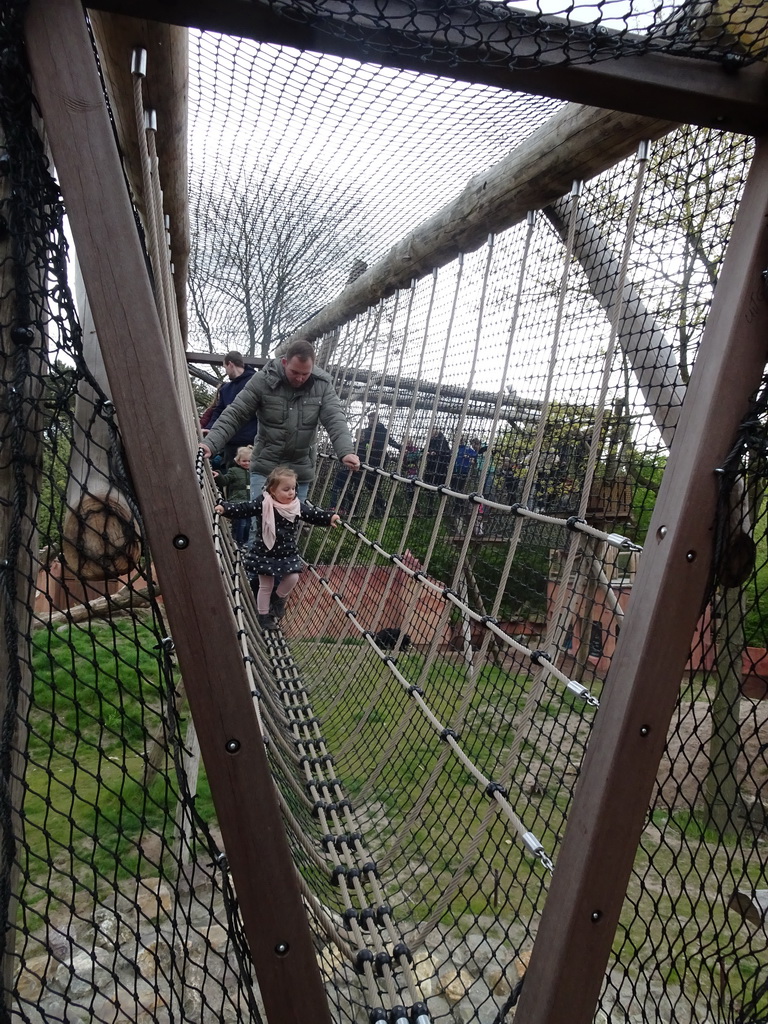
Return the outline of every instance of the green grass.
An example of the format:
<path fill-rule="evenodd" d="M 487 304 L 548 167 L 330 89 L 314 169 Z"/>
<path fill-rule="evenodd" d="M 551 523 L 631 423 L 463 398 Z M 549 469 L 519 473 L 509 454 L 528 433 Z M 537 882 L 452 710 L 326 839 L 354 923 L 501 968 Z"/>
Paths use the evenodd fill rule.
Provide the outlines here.
<path fill-rule="evenodd" d="M 490 915 L 508 923 L 520 916 L 520 908 L 530 904 L 531 893 L 545 890 L 547 870 L 524 849 L 504 815 L 495 810 L 484 833 L 479 824 L 492 804 L 483 787 L 452 753 L 445 757 L 446 745 L 426 722 L 402 687 L 374 655 L 365 653 L 354 674 L 348 674 L 349 650 L 330 656 L 326 645 L 295 645 L 294 653 L 306 679 L 316 679 L 316 669 L 325 673 L 320 689 L 312 694 L 313 706 L 323 721 L 323 734 L 337 757 L 335 770 L 356 807 L 382 806 L 388 824 L 368 838 L 384 855 L 391 856 L 391 843 L 430 779 L 427 799 L 414 824 L 405 833 L 388 874 L 404 895 L 409 920 L 426 920 L 461 867 L 465 880 L 442 914 L 446 925 L 466 915 Z M 429 707 L 442 725 L 456 728 L 463 751 L 494 782 L 510 739 L 509 729 L 498 726 L 500 709 L 512 719 L 523 706 L 532 681 L 526 672 L 506 672 L 487 664 L 476 676 L 463 728 L 455 721 L 467 677 L 461 658 L 437 659 L 425 675 L 423 654 L 412 652 L 397 657 L 398 668 L 409 682 L 419 682 Z M 571 795 L 560 787 L 532 797 L 523 796 L 514 782 L 510 785 L 511 801 L 517 811 L 526 803 L 523 816 L 548 851 L 555 847 Z M 547 715 L 582 720 L 568 696 L 548 701 Z M 524 746 L 520 765 L 524 769 L 531 745 Z M 391 755 L 387 743 L 401 732 Z"/>
<path fill-rule="evenodd" d="M 537 918 L 546 898 L 549 874 L 526 850 L 504 817 L 495 811 L 484 834 L 479 825 L 491 804 L 483 789 L 453 755 L 442 759 L 446 747 L 398 682 L 362 640 L 353 638 L 341 645 L 295 641 L 291 648 L 311 688 L 311 699 L 338 774 L 358 814 L 380 807 L 385 820 L 361 825 L 375 860 L 386 860 L 381 875 L 401 921 L 423 922 L 431 917 L 456 878 L 462 883 L 439 913 L 444 926 L 457 928 L 480 918 L 506 929 Z M 160 722 L 162 676 L 154 632 L 138 620 L 119 619 L 116 624 L 42 631 L 35 635 L 33 703 L 24 814 L 27 927 L 45 899 L 71 904 L 80 890 L 104 896 L 127 878 L 173 872 L 170 861 L 147 862 L 138 845 L 153 834 L 171 843 L 176 795 L 162 772 L 147 790 L 142 783 L 144 743 Z M 702 978 L 710 976 L 718 956 L 727 965 L 729 1000 L 745 1000 L 766 969 L 762 958 L 738 955 L 720 884 L 742 860 L 751 885 L 763 886 L 760 866 L 734 844 L 727 847 L 690 812 L 656 810 L 652 819 L 661 839 L 649 833 L 639 854 L 614 944 L 614 956 L 629 974 L 647 974 L 651 965 L 665 985 L 682 989 L 695 1004 Z M 463 750 L 492 781 L 507 756 L 517 720 L 532 686 L 530 675 L 486 665 L 475 676 L 463 726 L 455 722 L 467 680 L 466 667 L 458 655 L 439 657 L 427 672 L 423 653 L 414 649 L 398 656 L 397 666 L 409 683 L 418 683 L 440 723 L 457 728 Z M 571 695 L 547 692 L 536 716 L 537 729 L 521 747 L 510 788 L 510 804 L 551 855 L 557 855 L 570 805 L 574 776 L 559 778 L 557 747 L 578 738 L 583 747 L 592 713 Z M 520 783 L 532 760 L 543 783 L 543 792 L 528 793 Z M 206 821 L 215 819 L 204 775 L 195 804 Z M 404 829 L 405 817 L 426 792 L 427 797 L 413 823 Z"/>
<path fill-rule="evenodd" d="M 33 688 L 29 720 L 28 759 L 23 810 L 23 841 L 29 890 L 39 901 L 48 890 L 54 897 L 82 889 L 95 892 L 113 889 L 121 880 L 139 875 L 163 874 L 172 869 L 166 858 L 149 863 L 139 847 L 143 839 L 154 836 L 171 843 L 177 795 L 163 766 L 148 788 L 144 784 L 145 744 L 161 726 L 163 676 L 155 632 L 138 619 L 119 618 L 112 623 L 92 623 L 88 628 L 74 625 L 34 633 L 32 663 Z M 196 803 L 203 816 L 213 817 L 210 796 L 204 777 Z"/>

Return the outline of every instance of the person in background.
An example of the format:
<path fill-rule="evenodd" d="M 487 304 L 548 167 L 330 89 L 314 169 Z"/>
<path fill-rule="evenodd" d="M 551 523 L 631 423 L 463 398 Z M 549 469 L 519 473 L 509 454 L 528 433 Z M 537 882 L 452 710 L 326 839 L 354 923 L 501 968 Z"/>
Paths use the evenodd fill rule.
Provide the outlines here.
<path fill-rule="evenodd" d="M 250 495 L 250 463 L 252 446 L 241 446 L 237 451 L 234 465 L 226 472 L 213 471 L 218 487 L 226 487 L 226 497 L 229 502 L 235 502 L 246 501 Z M 250 518 L 235 519 L 232 530 L 234 540 L 241 548 L 247 544 L 251 522 Z"/>
<path fill-rule="evenodd" d="M 465 491 L 470 472 L 474 469 L 477 463 L 478 456 L 478 452 L 471 444 L 467 444 L 466 440 L 463 436 L 458 449 L 451 481 L 451 489 L 461 491 Z"/>
<path fill-rule="evenodd" d="M 404 453 L 403 462 L 403 467 L 404 475 L 411 479 L 415 479 L 418 475 L 419 463 L 422 449 L 417 446 L 409 436 L 403 443 L 403 449 Z"/>
<path fill-rule="evenodd" d="M 297 494 L 297 474 L 288 466 L 278 466 L 267 477 L 265 491 L 255 500 L 240 502 L 223 502 L 216 506 L 216 511 L 229 518 L 238 519 L 253 516 L 254 522 L 250 544 L 244 558 L 245 569 L 256 597 L 259 624 L 264 631 L 276 628 L 278 620 L 285 614 L 285 601 L 299 580 L 302 564 L 296 541 L 299 520 L 323 526 L 338 526 L 341 518 L 336 514 L 299 501 Z M 281 578 L 273 594 L 275 577 Z"/>
<path fill-rule="evenodd" d="M 435 426 L 431 432 L 430 439 L 428 444 L 427 455 L 424 472 L 424 482 L 434 485 L 444 484 L 447 477 L 447 472 L 451 454 L 451 449 L 442 431 Z"/>
<path fill-rule="evenodd" d="M 208 421 L 206 434 L 213 430 L 222 414 L 231 406 L 255 374 L 254 367 L 245 365 L 244 358 L 240 352 L 232 350 L 224 356 L 223 365 L 228 380 L 220 386 L 218 401 Z M 234 463 L 237 451 L 241 446 L 252 445 L 258 429 L 258 420 L 254 415 L 243 420 L 222 446 L 224 461 L 227 467 Z"/>
<path fill-rule="evenodd" d="M 257 416 L 258 426 L 251 462 L 251 497 L 255 499 L 262 493 L 269 472 L 279 465 L 290 465 L 297 473 L 299 500 L 305 500 L 315 473 L 315 450 L 317 430 L 320 425 L 326 428 L 337 456 L 349 469 L 358 470 L 360 465 L 342 407 L 329 374 L 314 364 L 315 354 L 310 342 L 299 340 L 288 346 L 283 357 L 270 360 L 262 371 L 253 375 L 232 404 L 224 410 L 200 447 L 206 457 L 215 456 L 246 421 Z"/>
<path fill-rule="evenodd" d="M 390 438 L 388 428 L 378 420 L 378 413 L 372 409 L 368 414 L 368 426 L 362 432 L 358 446 L 357 453 L 359 460 L 373 467 L 380 467 L 384 461 L 388 444 L 399 451 L 400 445 Z M 346 467 L 342 467 L 337 471 L 333 484 L 330 499 L 330 506 L 335 509 L 345 484 L 349 478 L 350 472 Z M 378 478 L 376 474 L 366 472 L 363 477 L 367 489 L 373 491 Z M 377 491 L 374 506 L 374 513 L 379 516 L 384 515 L 385 503 Z M 345 506 L 352 505 L 352 496 L 348 490 L 345 496 Z"/>
<path fill-rule="evenodd" d="M 207 433 L 214 411 L 217 407 L 220 399 L 220 393 L 224 383 L 220 383 L 216 390 L 212 401 L 200 416 L 199 423 L 204 436 Z"/>

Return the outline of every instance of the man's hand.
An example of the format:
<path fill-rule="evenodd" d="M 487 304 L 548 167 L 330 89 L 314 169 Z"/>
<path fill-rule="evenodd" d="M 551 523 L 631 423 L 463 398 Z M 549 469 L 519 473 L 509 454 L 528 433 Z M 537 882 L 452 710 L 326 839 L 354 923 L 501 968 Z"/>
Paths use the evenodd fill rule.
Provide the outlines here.
<path fill-rule="evenodd" d="M 351 470 L 357 472 L 360 468 L 360 461 L 357 455 L 353 453 L 351 453 L 344 456 L 340 461 Z"/>
<path fill-rule="evenodd" d="M 199 448 L 203 453 L 204 457 L 210 459 L 212 455 L 212 451 L 207 445 L 203 443 L 199 443 Z"/>

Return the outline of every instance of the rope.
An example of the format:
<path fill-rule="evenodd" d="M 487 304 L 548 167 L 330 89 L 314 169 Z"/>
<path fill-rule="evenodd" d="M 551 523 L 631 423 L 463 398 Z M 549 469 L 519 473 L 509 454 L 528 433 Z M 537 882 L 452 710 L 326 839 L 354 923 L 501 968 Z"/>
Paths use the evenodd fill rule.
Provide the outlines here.
<path fill-rule="evenodd" d="M 391 1007 L 403 1002 L 391 963 L 396 962 L 412 1004 L 421 1004 L 421 997 L 410 965 L 411 953 L 394 926 L 391 911 L 380 909 L 388 905 L 370 854 L 362 844 L 360 829 L 352 814 L 352 808 L 337 779 L 326 778 L 323 766 L 331 764 L 332 760 L 312 712 L 299 672 L 281 635 L 272 633 L 263 641 L 275 680 L 282 681 L 280 709 L 293 736 L 293 772 L 279 754 L 277 759 L 288 780 L 293 780 L 295 768 L 303 773 L 308 799 L 305 794 L 302 802 L 316 812 L 325 841 L 326 860 L 318 856 L 315 847 L 305 837 L 303 828 L 278 787 L 278 799 L 286 822 L 306 857 L 316 866 L 327 870 L 329 860 L 346 910 L 355 912 L 346 916 L 353 943 L 344 937 L 298 871 L 300 889 L 326 936 L 361 974 L 369 1006 L 376 1006 L 379 1000 L 374 963 L 382 978 Z M 238 626 L 238 634 L 251 683 L 253 660 L 244 621 L 244 607 L 253 604 L 239 583 L 243 563 L 238 550 L 232 557 L 231 542 L 221 531 L 218 516 L 214 516 L 214 540 L 218 554 L 232 576 L 232 607 Z M 271 683 L 264 679 L 264 685 L 253 691 L 257 714 L 269 695 Z M 372 891 L 376 914 L 364 912 L 369 904 L 362 881 L 363 876 Z M 259 714 L 260 727 L 266 739 L 274 734 L 266 728 L 266 717 Z M 383 929 L 396 954 L 393 959 L 378 928 Z M 206 473 L 202 459 L 198 459 L 198 471 L 202 486 Z M 363 908 L 364 931 L 359 924 L 355 904 Z M 211 508 L 214 500 L 210 485 L 208 491 Z M 275 758 L 275 744 L 270 742 L 271 753 Z M 292 785 L 298 795 L 302 790 Z"/>

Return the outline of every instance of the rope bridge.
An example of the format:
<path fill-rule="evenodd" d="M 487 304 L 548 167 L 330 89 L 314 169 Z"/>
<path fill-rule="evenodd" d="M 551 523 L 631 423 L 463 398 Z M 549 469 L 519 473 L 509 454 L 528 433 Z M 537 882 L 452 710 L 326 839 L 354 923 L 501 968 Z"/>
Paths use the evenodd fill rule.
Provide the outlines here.
<path fill-rule="evenodd" d="M 322 312 L 310 288 L 293 311 L 334 380 L 365 458 L 361 474 L 341 474 L 322 435 L 311 501 L 343 510 L 343 530 L 302 529 L 303 572 L 279 631 L 261 633 L 238 547 L 214 514 L 215 484 L 201 458 L 192 469 L 202 397 L 190 386 L 166 235 L 154 125 L 144 106 L 145 64 L 134 60 L 129 112 L 141 149 L 135 192 L 165 347 L 157 357 L 179 395 L 179 433 L 164 439 L 166 461 L 147 465 L 133 431 L 131 402 L 104 368 L 108 346 L 97 336 L 94 286 L 73 297 L 62 201 L 41 141 L 15 5 L 0 17 L 3 38 L 0 327 L 4 396 L 0 406 L 3 665 L 1 814 L 4 1021 L 280 1020 L 271 978 L 298 953 L 279 941 L 265 961 L 257 932 L 272 934 L 272 909 L 264 897 L 256 932 L 237 836 L 253 809 L 215 801 L 237 778 L 242 739 L 226 732 L 225 775 L 211 754 L 189 654 L 243 669 L 242 678 L 211 670 L 212 718 L 223 712 L 237 686 L 253 709 L 291 862 L 277 865 L 295 883 L 331 1020 L 397 1023 L 510 1020 L 540 946 L 588 743 L 625 680 L 612 667 L 620 632 L 632 629 L 632 594 L 669 527 L 648 528 L 686 410 L 683 405 L 721 271 L 755 148 L 748 138 L 682 127 L 634 150 L 557 199 L 505 211 L 475 246 L 423 268 L 418 244 L 393 273 L 385 253 L 407 226 L 400 209 L 385 223 L 382 203 L 371 209 L 369 266 Z M 760 1021 L 766 1014 L 764 679 L 758 649 L 765 642 L 765 382 L 754 394 L 717 477 L 714 569 L 698 619 L 599 997 L 599 1013 L 612 1020 Z M 170 573 L 157 522 L 177 515 L 146 501 L 145 480 L 176 473 L 199 491 L 223 602 L 208 615 L 209 638 L 173 617 L 193 577 Z M 276 81 L 282 100 L 302 81 L 306 109 L 321 110 L 317 82 L 346 90 L 336 109 L 355 111 L 359 91 L 381 104 L 390 74 L 370 66 L 323 77 L 322 58 L 263 45 L 256 52 L 200 34 L 197 123 L 215 136 L 201 85 L 219 47 L 235 49 L 232 80 L 267 69 L 262 100 Z M 198 223 L 192 273 L 196 333 L 225 323 L 223 269 L 208 273 L 226 204 Z M 397 81 L 413 100 L 457 110 L 476 95 L 454 84 L 438 90 L 405 71 Z M 454 207 L 453 183 L 445 183 L 415 204 L 438 222 Z M 489 127 L 483 157 L 501 179 L 511 168 Z M 470 174 L 471 139 L 457 122 L 456 174 Z M 203 560 L 196 536 L 173 526 L 170 547 Z M 265 877 L 283 857 L 265 842 L 251 863 Z M 408 109 L 382 130 L 381 145 L 407 138 Z M 365 445 L 364 426 L 371 411 L 393 445 Z M 277 831 L 252 775 L 262 840 Z M 672 28 L 656 36 L 659 51 L 688 45 Z M 310 975 L 294 968 L 291 988 L 311 987 Z M 210 148 L 191 171 L 204 182 Z M 284 322 L 274 322 L 274 342 L 291 334 Z M 642 720 L 637 743 L 654 731 Z"/>

